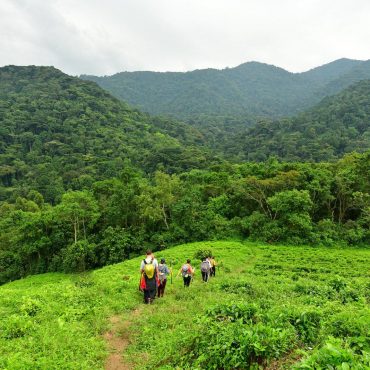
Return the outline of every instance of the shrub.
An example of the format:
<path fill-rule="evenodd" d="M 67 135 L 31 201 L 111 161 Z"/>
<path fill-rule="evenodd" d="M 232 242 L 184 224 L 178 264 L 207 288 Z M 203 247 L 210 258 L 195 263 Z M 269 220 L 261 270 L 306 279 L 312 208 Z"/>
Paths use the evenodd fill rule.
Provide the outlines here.
<path fill-rule="evenodd" d="M 305 311 L 291 317 L 290 322 L 295 328 L 299 337 L 304 343 L 309 344 L 313 344 L 319 342 L 319 335 L 321 327 L 321 313 L 317 311 Z"/>
<path fill-rule="evenodd" d="M 252 296 L 256 293 L 251 283 L 244 281 L 239 281 L 237 282 L 222 282 L 220 288 L 224 291 L 229 293 L 246 294 L 250 296 Z"/>
<path fill-rule="evenodd" d="M 93 267 L 96 261 L 95 248 L 95 244 L 90 244 L 85 240 L 72 244 L 63 251 L 63 268 L 65 272 L 80 272 L 84 271 Z"/>
<path fill-rule="evenodd" d="M 12 314 L 1 323 L 0 332 L 2 337 L 6 339 L 13 339 L 22 337 L 29 333 L 33 328 L 33 323 L 28 316 Z"/>
<path fill-rule="evenodd" d="M 294 345 L 295 339 L 295 334 L 293 328 L 273 328 L 267 325 L 261 323 L 251 326 L 240 324 L 240 322 L 214 322 L 207 318 L 202 318 L 200 324 L 208 329 L 205 331 L 201 330 L 191 342 L 180 361 L 179 365 L 183 367 L 185 365 L 192 368 L 225 369 L 249 369 L 255 366 L 262 365 L 266 365 L 269 360 L 278 358 L 288 351 Z"/>
<path fill-rule="evenodd" d="M 24 299 L 24 300 L 20 307 L 20 309 L 21 313 L 30 316 L 35 316 L 41 309 L 42 305 L 40 301 L 36 299 L 33 299 L 28 297 Z"/>
<path fill-rule="evenodd" d="M 357 355 L 340 340 L 331 337 L 325 344 L 324 346 L 316 350 L 308 357 L 298 364 L 292 367 L 294 369 L 336 369 L 347 370 L 351 369 L 362 370 L 368 369 L 370 364 L 370 354 L 365 352 L 360 355 Z"/>
<path fill-rule="evenodd" d="M 218 305 L 214 307 L 207 310 L 206 316 L 213 318 L 219 321 L 227 321 L 234 322 L 238 321 L 242 323 L 246 323 L 251 322 L 256 320 L 256 316 L 258 309 L 256 305 L 252 304 L 236 303 L 226 304 Z"/>
<path fill-rule="evenodd" d="M 201 250 L 197 250 L 194 254 L 194 259 L 197 259 L 202 261 L 205 257 L 206 258 L 210 256 L 213 256 L 213 253 L 211 249 L 199 249 Z"/>

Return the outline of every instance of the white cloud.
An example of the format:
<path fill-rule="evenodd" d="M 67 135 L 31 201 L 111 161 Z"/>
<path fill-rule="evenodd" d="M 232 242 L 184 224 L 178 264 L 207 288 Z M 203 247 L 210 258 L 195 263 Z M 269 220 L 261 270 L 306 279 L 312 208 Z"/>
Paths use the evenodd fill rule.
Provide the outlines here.
<path fill-rule="evenodd" d="M 253 60 L 274 64 L 292 71 L 302 71 L 339 58 L 370 59 L 368 44 L 370 30 L 368 19 L 370 12 L 370 3 L 366 0 L 299 0 L 107 0 L 1 0 L 0 5 L 0 65 L 17 64 L 53 65 L 70 74 L 110 74 L 124 70 L 177 70 L 182 71 L 209 67 L 222 68 Z"/>

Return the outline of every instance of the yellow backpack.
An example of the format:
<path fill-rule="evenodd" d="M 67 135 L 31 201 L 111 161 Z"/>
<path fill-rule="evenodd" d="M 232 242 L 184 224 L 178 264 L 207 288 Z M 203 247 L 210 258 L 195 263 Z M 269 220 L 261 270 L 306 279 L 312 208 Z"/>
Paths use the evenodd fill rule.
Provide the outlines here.
<path fill-rule="evenodd" d="M 148 279 L 152 279 L 154 276 L 155 269 L 154 268 L 153 261 L 152 259 L 150 263 L 147 263 L 145 259 L 143 260 L 145 265 L 144 266 L 144 273 L 147 277 Z"/>

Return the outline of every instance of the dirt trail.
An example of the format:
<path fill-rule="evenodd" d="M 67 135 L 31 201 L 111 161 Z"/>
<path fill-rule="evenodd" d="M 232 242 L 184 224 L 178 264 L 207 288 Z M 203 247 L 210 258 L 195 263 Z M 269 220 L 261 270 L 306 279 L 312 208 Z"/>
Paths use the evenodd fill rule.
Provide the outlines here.
<path fill-rule="evenodd" d="M 124 361 L 122 354 L 126 347 L 129 345 L 130 341 L 129 328 L 132 323 L 130 320 L 122 321 L 121 317 L 116 315 L 109 318 L 111 329 L 103 335 L 103 336 L 106 341 L 111 352 L 108 357 L 105 364 L 105 370 L 131 370 L 133 369 L 132 365 Z M 134 309 L 129 317 L 134 317 L 140 314 L 141 309 Z"/>

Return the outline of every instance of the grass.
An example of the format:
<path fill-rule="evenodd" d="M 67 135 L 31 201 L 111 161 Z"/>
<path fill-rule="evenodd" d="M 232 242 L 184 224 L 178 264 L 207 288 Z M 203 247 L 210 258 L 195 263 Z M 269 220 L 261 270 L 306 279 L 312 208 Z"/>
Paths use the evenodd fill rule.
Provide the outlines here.
<path fill-rule="evenodd" d="M 199 269 L 200 261 L 196 261 L 197 273 L 190 289 L 183 288 L 181 277 L 173 277 L 173 284 L 168 282 L 165 297 L 148 306 L 142 304 L 142 296 L 138 291 L 139 258 L 81 275 L 47 274 L 29 277 L 0 287 L 0 369 L 102 369 L 108 353 L 102 334 L 109 328 L 109 316 L 119 314 L 123 321 L 130 321 L 130 345 L 124 353 L 125 361 L 138 368 L 203 368 L 206 362 L 208 368 L 220 368 L 222 361 L 237 364 L 243 353 L 229 349 L 229 337 L 235 342 L 239 328 L 244 330 L 240 338 L 245 354 L 249 347 L 245 343 L 246 334 L 254 335 L 254 344 L 264 336 L 271 338 L 275 335 L 285 335 L 286 345 L 282 348 L 264 338 L 257 356 L 254 351 L 248 358 L 254 366 L 277 368 L 319 368 L 320 361 L 333 361 L 333 350 L 341 363 L 355 363 L 358 369 L 364 368 L 370 344 L 370 291 L 370 251 L 365 249 L 349 249 L 273 246 L 232 241 L 191 243 L 157 253 L 158 258 L 164 257 L 177 273 L 182 263 L 200 249 L 211 249 L 220 265 L 215 278 L 205 285 L 201 280 Z M 246 310 L 253 310 L 253 317 L 246 318 Z M 135 307 L 140 307 L 140 314 L 132 314 Z M 238 366 L 242 368 L 250 366 L 244 361 Z M 239 311 L 243 314 L 232 322 Z M 205 345 L 201 339 L 208 338 Z"/>

